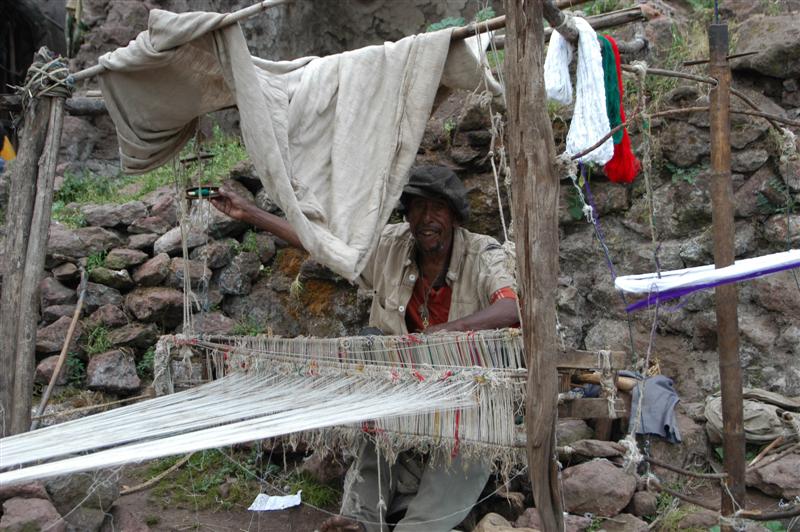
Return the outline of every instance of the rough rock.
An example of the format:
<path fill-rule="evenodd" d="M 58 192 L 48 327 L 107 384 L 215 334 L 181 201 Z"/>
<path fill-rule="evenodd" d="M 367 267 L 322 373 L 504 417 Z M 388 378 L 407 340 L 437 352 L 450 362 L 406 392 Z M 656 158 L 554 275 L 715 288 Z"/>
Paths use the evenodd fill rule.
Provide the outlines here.
<path fill-rule="evenodd" d="M 137 268 L 133 274 L 133 279 L 136 284 L 142 286 L 156 286 L 162 283 L 168 277 L 170 270 L 171 260 L 168 254 L 164 253 L 160 253 L 155 256 Z"/>
<path fill-rule="evenodd" d="M 51 270 L 54 278 L 60 282 L 69 281 L 74 281 L 80 279 L 80 273 L 78 267 L 73 263 L 67 262 L 62 264 L 61 264 Z"/>
<path fill-rule="evenodd" d="M 102 326 L 110 329 L 127 324 L 129 320 L 120 307 L 111 304 L 107 304 L 100 307 L 88 317 L 84 320 L 84 324 L 87 329 L 93 329 L 99 326 Z"/>
<path fill-rule="evenodd" d="M 105 520 L 107 514 L 103 511 L 95 508 L 79 507 L 71 512 L 65 519 L 69 525 L 70 530 L 77 530 L 89 532 L 94 532 L 99 531 Z"/>
<path fill-rule="evenodd" d="M 677 523 L 677 530 L 685 530 L 689 529 L 698 530 L 698 529 L 707 530 L 719 524 L 719 513 L 709 510 L 690 506 L 688 508 L 694 508 L 690 512 Z"/>
<path fill-rule="evenodd" d="M 86 256 L 87 254 L 83 243 L 74 231 L 60 224 L 52 223 L 49 230 L 48 247 L 48 255 L 52 256 L 55 255 L 77 258 Z"/>
<path fill-rule="evenodd" d="M 800 242 L 800 231 L 796 228 L 800 227 L 800 214 L 793 214 L 788 216 L 784 214 L 777 214 L 770 217 L 764 224 L 764 235 L 767 241 L 779 245 L 786 246 L 788 241 L 790 246 L 797 247 Z"/>
<path fill-rule="evenodd" d="M 699 470 L 705 467 L 708 461 L 708 445 L 704 428 L 680 411 L 676 411 L 676 416 L 678 427 L 682 440 L 680 444 L 672 444 L 657 436 L 650 436 L 650 452 L 652 457 L 660 461 L 689 470 Z M 681 478 L 679 474 L 653 466 L 654 472 L 666 481 L 675 481 Z"/>
<path fill-rule="evenodd" d="M 190 284 L 192 288 L 196 288 L 210 281 L 212 274 L 211 270 L 204 266 L 202 262 L 193 260 L 186 261 L 182 258 L 176 257 L 171 259 L 170 268 L 170 272 L 167 284 L 175 288 L 182 288 L 184 283 L 185 267 L 188 271 Z"/>
<path fill-rule="evenodd" d="M 91 313 L 105 305 L 109 305 L 120 306 L 123 302 L 123 298 L 119 291 L 114 288 L 105 285 L 89 282 L 87 285 L 87 292 L 84 301 L 84 306 L 87 313 Z"/>
<path fill-rule="evenodd" d="M 233 319 L 246 323 L 269 324 L 274 334 L 293 337 L 302 334 L 301 324 L 290 314 L 290 308 L 284 298 L 280 297 L 270 286 L 268 280 L 261 278 L 254 286 L 251 292 L 244 296 L 227 296 L 223 302 L 223 311 Z"/>
<path fill-rule="evenodd" d="M 701 129 L 682 121 L 671 121 L 661 135 L 661 144 L 663 152 L 669 161 L 679 167 L 689 167 L 698 162 L 701 158 L 710 154 L 709 130 Z"/>
<path fill-rule="evenodd" d="M 132 354 L 123 350 L 114 350 L 95 355 L 91 358 L 87 367 L 87 388 L 114 394 L 131 394 L 137 391 L 142 386 L 136 371 L 134 359 Z"/>
<path fill-rule="evenodd" d="M 153 216 L 158 216 L 173 226 L 177 224 L 178 220 L 178 207 L 175 200 L 174 191 L 170 190 L 160 197 L 156 199 L 150 208 L 150 214 Z"/>
<path fill-rule="evenodd" d="M 64 316 L 72 317 L 76 308 L 76 305 L 54 305 L 44 308 L 42 311 L 42 320 L 44 324 L 49 324 Z"/>
<path fill-rule="evenodd" d="M 88 225 L 111 228 L 130 225 L 135 220 L 143 217 L 147 215 L 147 210 L 145 204 L 140 201 L 132 201 L 124 204 L 105 204 L 99 205 L 89 204 L 82 206 L 81 211 Z"/>
<path fill-rule="evenodd" d="M 137 348 L 143 350 L 152 346 L 156 343 L 159 334 L 156 326 L 152 324 L 143 324 L 134 322 L 115 329 L 109 332 L 108 338 L 112 345 L 117 346 L 125 346 Z"/>
<path fill-rule="evenodd" d="M 114 270 L 104 267 L 96 267 L 91 270 L 89 277 L 93 282 L 111 287 L 121 291 L 126 291 L 133 287 L 134 283 L 127 270 L 123 269 L 119 270 Z"/>
<path fill-rule="evenodd" d="M 162 235 L 172 229 L 174 225 L 173 223 L 161 216 L 147 216 L 138 219 L 131 223 L 127 228 L 127 232 L 134 234 L 153 234 Z"/>
<path fill-rule="evenodd" d="M 732 66 L 733 70 L 752 70 L 764 75 L 783 79 L 797 77 L 800 73 L 800 65 L 797 60 L 800 55 L 800 29 L 794 16 L 755 16 L 745 19 L 739 27 L 736 33 L 738 37 L 737 49 L 746 50 L 757 50 L 761 53 L 733 60 Z"/>
<path fill-rule="evenodd" d="M 783 316 L 800 316 L 800 298 L 797 297 L 797 289 L 792 272 L 783 272 L 775 274 L 761 277 L 752 281 L 753 291 L 753 301 L 757 304 L 766 309 L 778 313 Z"/>
<path fill-rule="evenodd" d="M 257 277 L 261 267 L 261 262 L 256 254 L 249 252 L 243 252 L 236 256 L 227 267 L 220 271 L 217 281 L 221 292 L 226 295 L 246 295 L 250 292 L 252 285 L 252 281 Z"/>
<path fill-rule="evenodd" d="M 152 529 L 142 521 L 142 517 L 136 514 L 140 513 L 140 509 L 132 505 L 121 504 L 119 501 L 114 504 L 109 512 L 109 516 L 101 529 L 101 532 L 148 532 Z"/>
<path fill-rule="evenodd" d="M 523 529 L 528 528 L 536 530 L 541 530 L 541 521 L 537 508 L 528 508 L 523 513 L 514 523 L 516 529 Z M 588 529 L 592 523 L 592 519 L 588 517 L 568 514 L 564 515 L 565 532 L 582 532 Z"/>
<path fill-rule="evenodd" d="M 70 317 L 65 316 L 60 318 L 50 325 L 37 330 L 36 341 L 36 353 L 56 353 L 61 351 L 68 330 L 72 321 Z M 79 321 L 75 328 L 72 339 L 69 345 L 69 352 L 81 353 L 80 338 L 82 334 L 82 327 Z"/>
<path fill-rule="evenodd" d="M 128 294 L 125 300 L 125 308 L 140 321 L 149 322 L 160 322 L 169 327 L 175 327 L 182 319 L 183 293 L 175 289 L 164 287 L 148 287 L 146 288 L 138 288 Z"/>
<path fill-rule="evenodd" d="M 594 435 L 594 431 L 582 420 L 568 419 L 558 420 L 556 435 L 558 446 L 569 445 L 575 441 L 591 439 Z"/>
<path fill-rule="evenodd" d="M 255 237 L 257 248 L 256 252 L 262 264 L 268 264 L 275 257 L 276 249 L 275 239 L 267 234 L 260 233 L 256 233 Z"/>
<path fill-rule="evenodd" d="M 770 182 L 776 177 L 774 172 L 769 165 L 764 165 L 745 181 L 743 185 L 737 189 L 734 195 L 735 211 L 737 217 L 749 217 L 759 213 L 759 198 L 764 189 L 768 187 Z"/>
<path fill-rule="evenodd" d="M 52 377 L 56 367 L 60 355 L 54 355 L 47 357 L 37 364 L 34 376 L 34 382 L 37 383 L 47 385 Z M 54 384 L 62 386 L 67 384 L 67 367 L 65 363 L 61 369 L 59 376 Z"/>
<path fill-rule="evenodd" d="M 323 484 L 327 484 L 338 479 L 343 477 L 347 470 L 344 463 L 335 453 L 318 450 L 305 459 L 298 469 L 303 472 L 307 472 L 318 481 Z"/>
<path fill-rule="evenodd" d="M 119 270 L 142 264 L 150 257 L 145 253 L 137 249 L 115 248 L 108 253 L 105 260 L 105 266 L 110 269 L 115 270 Z"/>
<path fill-rule="evenodd" d="M 181 227 L 174 227 L 166 232 L 156 240 L 153 246 L 154 253 L 158 254 L 162 253 L 166 253 L 170 255 L 176 255 L 181 252 L 182 248 L 181 235 Z M 186 236 L 186 244 L 189 250 L 199 246 L 205 244 L 207 240 L 206 234 L 196 229 L 191 229 Z"/>
<path fill-rule="evenodd" d="M 134 234 L 130 235 L 127 245 L 128 248 L 140 250 L 151 249 L 156 240 L 159 238 L 159 234 L 149 233 L 144 233 L 142 234 Z"/>
<path fill-rule="evenodd" d="M 77 296 L 76 291 L 63 285 L 55 279 L 51 277 L 45 277 L 41 282 L 39 286 L 40 292 L 40 301 L 41 309 L 55 305 L 75 304 L 77 301 Z"/>
<path fill-rule="evenodd" d="M 45 481 L 45 486 L 56 509 L 63 515 L 75 510 L 95 510 L 102 513 L 108 511 L 119 496 L 119 473 L 109 470 L 100 470 L 50 478 Z M 87 512 L 76 515 L 74 519 L 69 516 L 65 517 L 74 530 L 97 530 L 103 521 L 93 512 Z"/>
<path fill-rule="evenodd" d="M 657 512 L 657 496 L 653 493 L 649 491 L 637 491 L 634 495 L 630 503 L 626 509 L 629 513 L 639 517 L 655 516 Z"/>
<path fill-rule="evenodd" d="M 800 495 L 800 484 L 798 480 L 800 476 L 800 454 L 794 453 L 784 456 L 762 467 L 747 470 L 746 485 L 757 488 L 768 495 L 789 500 Z"/>
<path fill-rule="evenodd" d="M 634 476 L 628 474 L 605 459 L 599 459 L 565 469 L 562 476 L 562 487 L 565 505 L 565 509 L 571 513 L 591 513 L 602 516 L 610 517 L 618 514 L 630 501 L 636 489 L 636 480 Z M 597 482 L 601 477 L 604 482 Z"/>
<path fill-rule="evenodd" d="M 35 481 L 29 483 L 0 486 L 0 504 L 11 498 L 34 499 L 42 499 L 49 500 L 49 496 L 42 481 Z"/>
<path fill-rule="evenodd" d="M 0 520 L 0 530 L 11 532 L 23 532 L 45 530 L 52 532 L 66 532 L 66 526 L 58 512 L 50 501 L 37 498 L 11 498 L 3 503 L 3 514 Z"/>
<path fill-rule="evenodd" d="M 766 163 L 769 157 L 769 153 L 763 149 L 746 149 L 748 150 L 736 151 L 732 154 L 731 161 L 731 167 L 734 172 L 748 173 L 759 169 Z"/>
<path fill-rule="evenodd" d="M 649 530 L 647 523 L 633 515 L 627 513 L 623 513 L 608 519 L 604 519 L 600 526 L 599 531 L 616 532 L 645 532 Z"/>
<path fill-rule="evenodd" d="M 609 458 L 625 455 L 625 449 L 619 444 L 615 442 L 587 439 L 575 441 L 569 444 L 575 453 L 582 456 L 594 458 Z"/>
<path fill-rule="evenodd" d="M 258 207 L 263 210 L 272 214 L 281 215 L 282 213 L 281 209 L 275 201 L 271 199 L 267 191 L 263 188 L 258 191 L 255 197 L 255 202 Z"/>
<path fill-rule="evenodd" d="M 194 315 L 194 329 L 197 334 L 229 335 L 233 334 L 237 326 L 237 322 L 220 312 L 210 312 L 203 314 L 198 314 Z M 182 326 L 180 326 L 176 332 L 182 332 Z"/>
<path fill-rule="evenodd" d="M 230 239 L 217 240 L 196 248 L 190 254 L 190 259 L 198 261 L 206 260 L 206 266 L 213 269 L 217 269 L 227 266 L 231 261 L 235 253 L 238 242 L 234 239 Z"/>
<path fill-rule="evenodd" d="M 513 527 L 509 521 L 500 515 L 495 513 L 487 514 L 481 519 L 473 530 L 473 532 L 512 532 L 519 529 Z"/>
<path fill-rule="evenodd" d="M 74 230 L 83 247 L 83 254 L 78 256 L 87 256 L 91 254 L 103 251 L 107 251 L 115 247 L 121 246 L 123 242 L 119 235 L 115 232 L 99 227 L 83 227 Z"/>

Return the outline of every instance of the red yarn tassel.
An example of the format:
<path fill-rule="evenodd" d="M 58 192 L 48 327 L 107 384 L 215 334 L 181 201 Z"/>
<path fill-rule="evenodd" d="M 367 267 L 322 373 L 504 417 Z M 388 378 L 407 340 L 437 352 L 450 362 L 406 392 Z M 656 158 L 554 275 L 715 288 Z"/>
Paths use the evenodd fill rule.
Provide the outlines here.
<path fill-rule="evenodd" d="M 627 130 L 624 126 L 622 141 L 618 144 L 614 144 L 614 154 L 612 158 L 604 167 L 604 172 L 611 181 L 617 183 L 631 183 L 639 172 L 641 168 L 641 165 L 632 152 L 630 140 Z M 624 109 L 623 100 L 624 95 L 621 68 L 621 62 L 617 44 L 611 36 L 605 36 L 610 43 L 614 52 L 620 98 L 620 113 L 623 123 L 627 120 Z"/>

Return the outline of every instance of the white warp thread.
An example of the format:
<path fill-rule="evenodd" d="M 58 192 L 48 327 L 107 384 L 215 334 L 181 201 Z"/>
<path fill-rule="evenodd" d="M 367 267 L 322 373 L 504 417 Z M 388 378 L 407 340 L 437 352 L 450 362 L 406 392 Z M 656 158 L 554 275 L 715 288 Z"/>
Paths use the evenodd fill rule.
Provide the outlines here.
<path fill-rule="evenodd" d="M 575 16 L 574 21 L 579 34 L 575 106 L 566 142 L 566 154 L 573 156 L 596 144 L 599 140 L 610 133 L 610 127 L 606 109 L 604 77 L 601 51 L 595 31 L 586 20 Z M 571 89 L 566 88 L 569 84 L 569 74 L 568 69 L 571 58 L 571 47 L 557 32 L 553 32 L 545 63 L 545 80 L 548 96 L 562 103 L 568 103 L 571 99 Z M 578 160 L 584 163 L 593 162 L 603 166 L 613 157 L 614 149 L 613 138 L 610 137 L 597 148 Z M 548 82 L 547 76 L 552 77 Z"/>
<path fill-rule="evenodd" d="M 784 252 L 747 259 L 738 260 L 733 265 L 717 269 L 713 264 L 690 268 L 663 272 L 659 274 L 653 273 L 616 277 L 615 284 L 617 289 L 630 293 L 658 293 L 674 289 L 705 285 L 711 283 L 730 281 L 746 276 L 779 268 L 800 267 L 800 248 Z"/>

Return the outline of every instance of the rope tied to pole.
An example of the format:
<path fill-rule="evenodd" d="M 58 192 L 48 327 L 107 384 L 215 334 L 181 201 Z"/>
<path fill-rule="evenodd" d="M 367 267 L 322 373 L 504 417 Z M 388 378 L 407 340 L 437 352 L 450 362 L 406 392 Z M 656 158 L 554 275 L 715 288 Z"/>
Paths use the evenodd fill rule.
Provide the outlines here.
<path fill-rule="evenodd" d="M 34 56 L 33 62 L 29 68 L 23 86 L 10 86 L 21 95 L 23 115 L 33 99 L 46 96 L 68 98 L 74 90 L 74 81 L 71 77 L 68 65 L 62 57 L 55 54 L 45 47 L 41 47 Z"/>

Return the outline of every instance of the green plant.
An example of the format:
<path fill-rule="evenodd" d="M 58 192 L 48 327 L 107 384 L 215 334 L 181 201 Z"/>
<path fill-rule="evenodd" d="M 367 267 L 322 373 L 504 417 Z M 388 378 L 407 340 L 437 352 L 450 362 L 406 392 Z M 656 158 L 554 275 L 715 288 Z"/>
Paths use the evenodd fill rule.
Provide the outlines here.
<path fill-rule="evenodd" d="M 145 524 L 150 527 L 152 527 L 160 523 L 160 519 L 158 516 L 154 515 L 149 515 L 145 517 Z"/>
<path fill-rule="evenodd" d="M 573 220 L 578 221 L 584 218 L 583 207 L 584 207 L 584 203 L 576 189 L 573 186 L 568 193 L 567 202 L 567 210 L 570 216 Z"/>
<path fill-rule="evenodd" d="M 264 329 L 263 324 L 259 323 L 257 319 L 251 316 L 238 321 L 233 330 L 233 334 L 239 336 L 256 336 L 264 333 Z"/>
<path fill-rule="evenodd" d="M 76 388 L 81 386 L 86 376 L 86 368 L 84 362 L 73 353 L 69 351 L 66 361 L 66 376 L 68 385 Z"/>
<path fill-rule="evenodd" d="M 603 14 L 621 9 L 632 2 L 626 2 L 622 0 L 596 0 L 585 5 L 580 9 L 588 16 L 594 16 Z"/>
<path fill-rule="evenodd" d="M 108 351 L 112 348 L 112 344 L 109 338 L 107 329 L 102 326 L 97 326 L 89 332 L 86 343 L 85 349 L 88 355 L 91 356 Z"/>
<path fill-rule="evenodd" d="M 290 473 L 286 480 L 287 491 L 293 493 L 302 490 L 302 497 L 304 501 L 313 506 L 320 508 L 332 507 L 339 500 L 340 492 L 334 488 L 318 481 L 307 471 L 295 471 Z"/>
<path fill-rule="evenodd" d="M 793 196 L 785 183 L 780 178 L 772 178 L 767 184 L 770 189 L 777 195 L 783 197 L 784 201 L 781 205 L 769 197 L 764 192 L 759 191 L 756 200 L 759 211 L 767 215 L 778 214 L 791 214 L 796 211 L 797 207 L 796 202 Z"/>
<path fill-rule="evenodd" d="M 476 22 L 482 22 L 490 19 L 495 17 L 496 13 L 490 5 L 486 7 L 481 9 L 476 13 L 474 18 Z"/>
<path fill-rule="evenodd" d="M 664 167 L 671 175 L 671 179 L 673 183 L 677 183 L 684 182 L 694 186 L 696 182 L 697 177 L 700 173 L 700 168 L 696 167 L 685 168 L 679 167 L 671 163 L 665 162 Z"/>
<path fill-rule="evenodd" d="M 143 355 L 141 360 L 136 365 L 137 374 L 140 379 L 152 379 L 153 375 L 155 348 L 151 346 Z"/>
<path fill-rule="evenodd" d="M 85 216 L 77 209 L 68 206 L 61 200 L 53 202 L 51 214 L 52 220 L 60 223 L 70 228 L 78 228 L 86 225 Z"/>
<path fill-rule="evenodd" d="M 87 257 L 86 262 L 86 269 L 87 273 L 91 273 L 93 269 L 101 267 L 105 267 L 105 262 L 107 255 L 107 251 L 99 251 L 91 254 Z"/>
<path fill-rule="evenodd" d="M 248 230 L 242 239 L 242 242 L 238 246 L 238 252 L 247 252 L 258 253 L 259 249 L 258 241 L 255 232 L 251 230 Z"/>
<path fill-rule="evenodd" d="M 450 27 L 458 27 L 463 26 L 467 23 L 463 17 L 446 17 L 440 21 L 435 23 L 430 24 L 427 29 L 428 32 L 436 31 L 444 29 Z"/>

